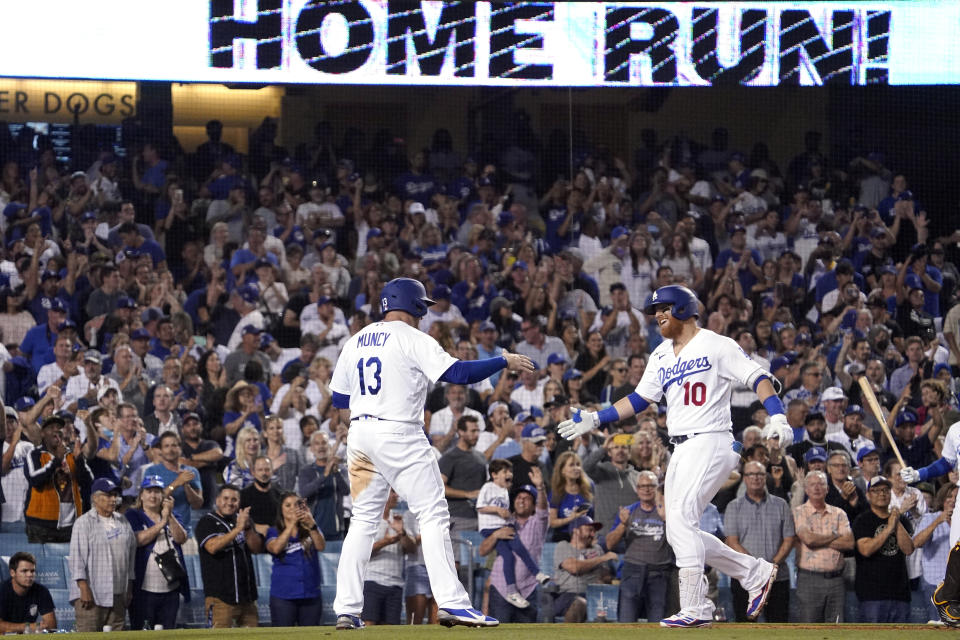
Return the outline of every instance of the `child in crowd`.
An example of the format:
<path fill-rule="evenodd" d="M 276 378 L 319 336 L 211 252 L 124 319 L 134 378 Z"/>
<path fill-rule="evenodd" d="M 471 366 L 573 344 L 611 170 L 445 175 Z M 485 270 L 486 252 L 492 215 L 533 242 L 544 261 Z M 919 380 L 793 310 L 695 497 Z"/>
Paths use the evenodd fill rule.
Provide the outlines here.
<path fill-rule="evenodd" d="M 498 529 L 505 526 L 514 527 L 511 520 L 509 489 L 513 480 L 512 463 L 504 459 L 493 459 L 489 465 L 489 473 L 492 480 L 485 483 L 480 490 L 476 504 L 478 515 L 478 529 L 485 538 L 490 536 Z M 524 545 L 519 536 L 515 535 L 512 539 L 499 539 L 495 547 L 498 554 L 503 560 L 503 570 L 508 592 L 506 600 L 517 608 L 527 608 L 530 604 L 516 589 L 515 556 L 520 558 L 531 574 L 535 575 L 538 582 L 545 584 L 550 580 L 550 576 L 542 572 Z"/>

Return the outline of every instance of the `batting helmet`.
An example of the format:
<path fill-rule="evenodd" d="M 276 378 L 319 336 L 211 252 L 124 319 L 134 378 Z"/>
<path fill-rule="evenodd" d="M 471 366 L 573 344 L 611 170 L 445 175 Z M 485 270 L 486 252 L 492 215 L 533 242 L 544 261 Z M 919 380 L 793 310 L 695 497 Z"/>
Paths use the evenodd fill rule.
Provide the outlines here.
<path fill-rule="evenodd" d="M 669 285 L 658 288 L 647 300 L 644 309 L 644 313 L 654 315 L 657 305 L 666 304 L 672 304 L 671 313 L 675 319 L 684 320 L 694 317 L 699 317 L 699 303 L 694 293 L 686 287 L 679 285 Z"/>
<path fill-rule="evenodd" d="M 396 278 L 387 283 L 382 290 L 380 295 L 381 301 L 381 312 L 385 314 L 392 310 L 399 310 L 407 312 L 419 319 L 427 313 L 427 308 L 436 303 L 427 297 L 424 285 L 419 281 L 408 278 Z"/>

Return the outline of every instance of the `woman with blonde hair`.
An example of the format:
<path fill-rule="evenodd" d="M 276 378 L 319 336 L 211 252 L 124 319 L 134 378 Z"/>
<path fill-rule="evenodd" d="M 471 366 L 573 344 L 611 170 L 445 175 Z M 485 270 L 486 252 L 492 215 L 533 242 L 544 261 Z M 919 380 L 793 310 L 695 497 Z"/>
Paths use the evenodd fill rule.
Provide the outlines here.
<path fill-rule="evenodd" d="M 274 483 L 282 490 L 291 491 L 295 489 L 300 470 L 303 464 L 300 452 L 295 449 L 285 446 L 285 438 L 283 428 L 283 421 L 277 416 L 271 416 L 266 419 L 263 433 L 267 444 L 263 453 L 271 459 L 274 477 Z"/>
<path fill-rule="evenodd" d="M 631 462 L 639 471 L 647 470 L 654 473 L 661 484 L 664 480 L 665 474 L 670 457 L 669 453 L 663 446 L 656 434 L 645 431 L 634 434 L 631 449 Z"/>
<path fill-rule="evenodd" d="M 549 525 L 554 531 L 552 540 L 556 542 L 570 540 L 571 534 L 569 524 L 578 517 L 585 515 L 593 517 L 594 511 L 592 501 L 594 492 L 592 482 L 583 470 L 581 458 L 574 451 L 564 451 L 557 458 L 551 480 L 551 492 L 549 504 Z"/>
<path fill-rule="evenodd" d="M 221 221 L 214 224 L 211 229 L 209 242 L 205 247 L 203 253 L 203 259 L 208 268 L 212 269 L 223 261 L 225 256 L 225 246 L 229 238 L 229 229 L 226 222 Z"/>
<path fill-rule="evenodd" d="M 241 429 L 236 437 L 235 458 L 224 470 L 224 484 L 232 484 L 242 489 L 253 483 L 253 462 L 261 453 L 261 441 L 259 432 L 253 427 L 248 426 Z"/>

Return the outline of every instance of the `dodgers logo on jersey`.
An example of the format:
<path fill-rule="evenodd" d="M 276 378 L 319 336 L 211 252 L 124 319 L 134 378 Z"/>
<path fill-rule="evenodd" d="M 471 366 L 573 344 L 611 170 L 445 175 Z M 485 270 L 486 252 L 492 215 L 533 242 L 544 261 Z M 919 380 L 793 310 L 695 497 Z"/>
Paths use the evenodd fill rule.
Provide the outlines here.
<path fill-rule="evenodd" d="M 658 376 L 662 386 L 667 387 L 675 381 L 679 387 L 685 378 L 701 372 L 710 370 L 712 366 L 707 356 L 703 356 L 689 360 L 679 360 L 670 367 L 662 367 L 658 369 Z"/>

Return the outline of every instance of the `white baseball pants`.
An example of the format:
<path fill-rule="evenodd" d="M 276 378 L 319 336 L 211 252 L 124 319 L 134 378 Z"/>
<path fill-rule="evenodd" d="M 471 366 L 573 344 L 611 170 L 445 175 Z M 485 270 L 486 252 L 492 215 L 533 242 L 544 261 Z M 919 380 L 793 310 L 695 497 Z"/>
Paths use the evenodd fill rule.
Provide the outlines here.
<path fill-rule="evenodd" d="M 699 523 L 707 504 L 716 494 L 738 464 L 741 456 L 732 449 L 733 437 L 730 432 L 717 432 L 697 435 L 676 446 L 669 464 L 665 480 L 666 535 L 675 555 L 682 583 L 690 581 L 688 585 L 681 584 L 681 606 L 693 614 L 702 617 L 712 613 L 712 606 L 705 604 L 705 590 L 699 586 L 704 565 L 709 565 L 739 581 L 748 592 L 760 588 L 769 577 L 769 563 L 733 550 L 713 535 L 700 530 Z M 686 590 L 690 600 L 683 597 Z"/>
<path fill-rule="evenodd" d="M 336 614 L 360 615 L 363 607 L 363 584 L 366 570 L 390 488 L 394 489 L 418 519 L 424 559 L 434 597 L 439 607 L 460 609 L 472 606 L 468 595 L 457 576 L 449 533 L 450 519 L 441 475 L 436 457 L 420 425 L 372 419 L 351 421 L 347 443 L 347 455 L 351 487 L 352 517 L 349 530 L 343 544 L 337 574 L 337 590 L 333 608 Z"/>

